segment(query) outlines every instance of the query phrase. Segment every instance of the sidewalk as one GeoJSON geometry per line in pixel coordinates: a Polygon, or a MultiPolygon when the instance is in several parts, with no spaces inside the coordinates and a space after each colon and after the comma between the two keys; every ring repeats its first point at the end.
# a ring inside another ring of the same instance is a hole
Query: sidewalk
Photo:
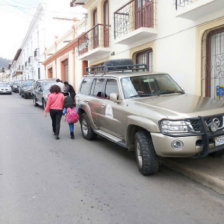
{"type": "Polygon", "coordinates": [[[162,159],[162,164],[167,167],[175,171],[176,172],[180,173],[201,184],[204,185],[221,194],[224,194],[224,155],[223,155],[219,157],[213,157],[209,156],[205,158],[195,159],[175,159],[162,159]]]}

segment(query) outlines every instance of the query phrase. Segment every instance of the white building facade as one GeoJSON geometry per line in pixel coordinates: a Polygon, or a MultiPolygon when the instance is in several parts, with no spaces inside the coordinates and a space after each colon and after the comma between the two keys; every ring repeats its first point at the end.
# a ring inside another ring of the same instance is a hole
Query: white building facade
{"type": "Polygon", "coordinates": [[[32,79],[36,80],[45,78],[45,70],[43,64],[42,64],[45,59],[45,50],[57,37],[71,26],[72,21],[64,19],[62,13],[59,18],[56,12],[54,16],[54,12],[50,11],[50,5],[44,3],[44,0],[38,6],[30,24],[21,46],[21,53],[18,58],[16,62],[16,68],[22,68],[22,75],[21,79],[23,80],[32,79]]]}
{"type": "Polygon", "coordinates": [[[82,61],[77,59],[78,54],[77,50],[78,42],[78,38],[76,38],[82,34],[86,29],[86,19],[82,19],[80,22],[77,18],[74,18],[74,23],[72,27],[63,35],[54,41],[54,42],[50,47],[45,50],[45,61],[42,63],[45,67],[45,78],[52,78],[59,79],[63,81],[67,81],[77,90],[82,79],[82,61]]]}
{"type": "Polygon", "coordinates": [[[224,97],[224,65],[223,61],[224,55],[224,0],[114,0],[71,0],[71,6],[83,5],[88,11],[88,19],[86,32],[78,38],[78,55],[77,59],[89,66],[101,65],[104,61],[109,59],[132,58],[135,63],[145,63],[149,66],[149,71],[164,72],[168,73],[189,93],[216,98],[224,97]]]}

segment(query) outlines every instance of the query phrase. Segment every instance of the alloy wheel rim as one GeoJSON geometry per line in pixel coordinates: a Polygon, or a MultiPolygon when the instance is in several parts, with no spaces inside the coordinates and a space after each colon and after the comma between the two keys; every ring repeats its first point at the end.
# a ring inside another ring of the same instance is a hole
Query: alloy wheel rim
{"type": "Polygon", "coordinates": [[[82,122],[82,130],[84,135],[87,136],[88,134],[88,128],[87,123],[85,119],[83,119],[82,122]]]}
{"type": "Polygon", "coordinates": [[[136,143],[136,155],[138,164],[141,169],[143,165],[143,161],[142,154],[140,149],[140,145],[138,141],[136,143]]]}

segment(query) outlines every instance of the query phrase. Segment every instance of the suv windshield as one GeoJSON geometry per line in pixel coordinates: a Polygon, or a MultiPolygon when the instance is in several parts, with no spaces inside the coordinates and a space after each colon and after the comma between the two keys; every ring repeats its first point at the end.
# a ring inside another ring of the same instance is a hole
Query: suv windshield
{"type": "Polygon", "coordinates": [[[138,76],[122,78],[121,81],[122,86],[125,98],[140,97],[144,97],[148,96],[164,94],[179,93],[183,94],[184,92],[172,78],[167,74],[157,74],[153,75],[150,75],[138,76]]]}

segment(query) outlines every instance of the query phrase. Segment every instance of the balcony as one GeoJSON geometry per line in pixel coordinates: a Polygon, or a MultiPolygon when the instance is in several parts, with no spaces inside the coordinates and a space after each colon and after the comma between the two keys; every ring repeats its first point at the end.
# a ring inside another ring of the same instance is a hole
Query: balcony
{"type": "Polygon", "coordinates": [[[115,43],[128,45],[132,45],[137,42],[148,42],[150,37],[151,38],[156,35],[156,31],[154,27],[155,22],[154,21],[154,0],[132,0],[114,12],[114,35],[115,43]]]}
{"type": "Polygon", "coordinates": [[[98,24],[92,28],[88,31],[80,36],[78,39],[78,49],[79,59],[82,60],[88,60],[93,61],[101,59],[105,57],[109,56],[110,52],[109,46],[110,26],[108,25],[98,24]]]}
{"type": "Polygon", "coordinates": [[[177,0],[175,1],[175,5],[177,12],[177,17],[180,17],[192,20],[197,20],[204,17],[205,16],[212,13],[217,13],[218,10],[223,9],[223,0],[177,0]]]}

